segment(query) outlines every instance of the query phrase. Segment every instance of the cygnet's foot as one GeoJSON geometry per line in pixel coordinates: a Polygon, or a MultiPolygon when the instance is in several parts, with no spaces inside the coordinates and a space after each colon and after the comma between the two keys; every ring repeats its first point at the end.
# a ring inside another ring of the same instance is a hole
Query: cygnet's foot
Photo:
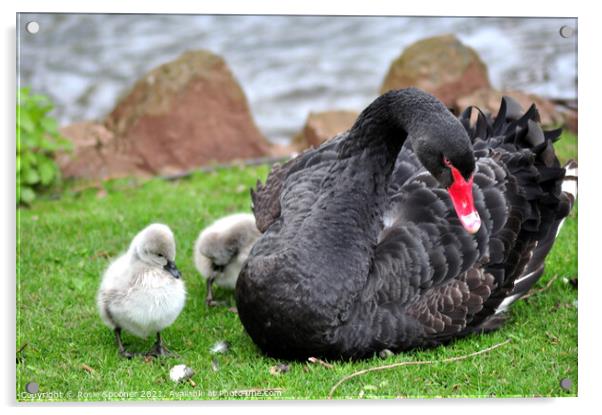
{"type": "Polygon", "coordinates": [[[137,355],[137,353],[130,352],[126,350],[122,349],[124,350],[119,350],[119,352],[120,356],[127,359],[131,359],[137,355]]]}
{"type": "Polygon", "coordinates": [[[125,350],[121,337],[121,328],[118,327],[114,329],[114,332],[120,356],[124,358],[130,359],[137,355],[139,353],[128,352],[130,351],[125,350]]]}
{"type": "Polygon", "coordinates": [[[146,354],[146,356],[159,357],[180,357],[177,353],[172,352],[166,347],[163,344],[160,333],[157,333],[157,339],[152,348],[146,354]]]}
{"type": "Polygon", "coordinates": [[[207,298],[206,301],[205,301],[208,307],[225,306],[226,304],[226,302],[224,301],[220,301],[214,300],[211,298],[207,298]]]}
{"type": "Polygon", "coordinates": [[[161,344],[159,345],[155,344],[152,349],[147,352],[145,356],[160,357],[177,357],[179,356],[175,353],[166,348],[165,346],[161,344]]]}

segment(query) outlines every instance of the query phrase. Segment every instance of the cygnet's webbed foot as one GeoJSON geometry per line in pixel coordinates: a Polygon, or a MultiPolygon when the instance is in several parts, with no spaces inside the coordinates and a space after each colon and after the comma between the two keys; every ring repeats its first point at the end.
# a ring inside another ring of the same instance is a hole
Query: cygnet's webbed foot
{"type": "Polygon", "coordinates": [[[146,354],[146,356],[159,357],[179,357],[178,354],[171,351],[163,344],[160,333],[157,333],[157,339],[153,346],[146,354]]]}
{"type": "Polygon", "coordinates": [[[137,355],[139,355],[139,353],[135,353],[127,351],[124,346],[122,342],[121,335],[121,328],[117,327],[114,331],[117,344],[119,352],[119,355],[124,358],[130,359],[137,355]]]}
{"type": "Polygon", "coordinates": [[[213,293],[212,286],[214,279],[215,281],[215,276],[207,278],[207,294],[205,299],[205,303],[206,303],[208,307],[224,306],[226,303],[222,301],[217,301],[213,299],[213,293]]]}
{"type": "Polygon", "coordinates": [[[207,297],[206,302],[207,306],[209,307],[224,306],[228,304],[224,301],[218,301],[208,298],[207,297]]]}
{"type": "Polygon", "coordinates": [[[137,355],[139,354],[131,352],[130,352],[124,349],[123,350],[119,350],[119,353],[122,358],[131,359],[137,355]]]}

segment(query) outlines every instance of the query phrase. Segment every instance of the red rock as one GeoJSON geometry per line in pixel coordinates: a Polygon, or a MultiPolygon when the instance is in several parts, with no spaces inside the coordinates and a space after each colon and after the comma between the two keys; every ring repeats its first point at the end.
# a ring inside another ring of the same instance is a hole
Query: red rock
{"type": "Polygon", "coordinates": [[[394,89],[410,87],[417,87],[433,94],[449,107],[453,107],[458,98],[482,88],[491,88],[486,65],[482,61],[475,50],[463,44],[453,35],[444,35],[421,40],[407,47],[403,52],[392,64],[381,88],[381,93],[394,89]]]}
{"type": "Polygon", "coordinates": [[[578,134],[578,111],[574,109],[567,109],[561,112],[564,118],[565,122],[565,128],[575,134],[578,134]]]}
{"type": "Polygon", "coordinates": [[[76,137],[74,157],[66,164],[61,164],[65,176],[109,178],[130,175],[176,174],[185,172],[213,162],[225,162],[237,159],[256,158],[270,154],[270,146],[255,124],[244,93],[223,59],[207,51],[194,51],[185,53],[176,60],[155,68],[134,84],[132,89],[116,106],[103,123],[107,135],[95,146],[90,147],[92,132],[101,129],[98,125],[79,131],[77,127],[70,127],[68,133],[76,137]]]}
{"type": "Polygon", "coordinates": [[[138,168],[135,158],[125,152],[116,151],[114,140],[114,134],[101,124],[93,122],[80,122],[61,128],[60,132],[73,143],[73,151],[69,153],[62,153],[57,156],[57,162],[64,177],[77,177],[91,179],[125,176],[129,174],[141,176],[149,174],[138,168]]]}
{"type": "Polygon", "coordinates": [[[298,150],[302,150],[311,147],[318,147],[324,142],[338,134],[346,131],[352,127],[359,114],[353,111],[336,110],[322,112],[310,113],[303,128],[293,139],[293,146],[298,150]]]}

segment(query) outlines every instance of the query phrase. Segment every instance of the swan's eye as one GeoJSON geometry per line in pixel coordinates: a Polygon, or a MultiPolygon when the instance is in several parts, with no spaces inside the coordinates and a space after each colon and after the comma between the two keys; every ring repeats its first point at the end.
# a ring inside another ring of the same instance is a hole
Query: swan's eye
{"type": "Polygon", "coordinates": [[[443,157],[443,161],[445,165],[451,168],[452,166],[452,165],[448,158],[447,157],[443,157]]]}

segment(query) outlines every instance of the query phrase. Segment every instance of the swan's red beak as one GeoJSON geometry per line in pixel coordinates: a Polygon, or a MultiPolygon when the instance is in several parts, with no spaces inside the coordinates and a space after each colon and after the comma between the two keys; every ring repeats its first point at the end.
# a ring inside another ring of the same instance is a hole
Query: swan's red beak
{"type": "Polygon", "coordinates": [[[459,171],[455,167],[450,164],[448,164],[451,170],[453,178],[453,184],[448,188],[448,192],[452,201],[456,212],[463,226],[469,233],[474,234],[480,229],[481,221],[478,213],[474,206],[472,189],[473,181],[473,176],[467,182],[459,171]]]}

